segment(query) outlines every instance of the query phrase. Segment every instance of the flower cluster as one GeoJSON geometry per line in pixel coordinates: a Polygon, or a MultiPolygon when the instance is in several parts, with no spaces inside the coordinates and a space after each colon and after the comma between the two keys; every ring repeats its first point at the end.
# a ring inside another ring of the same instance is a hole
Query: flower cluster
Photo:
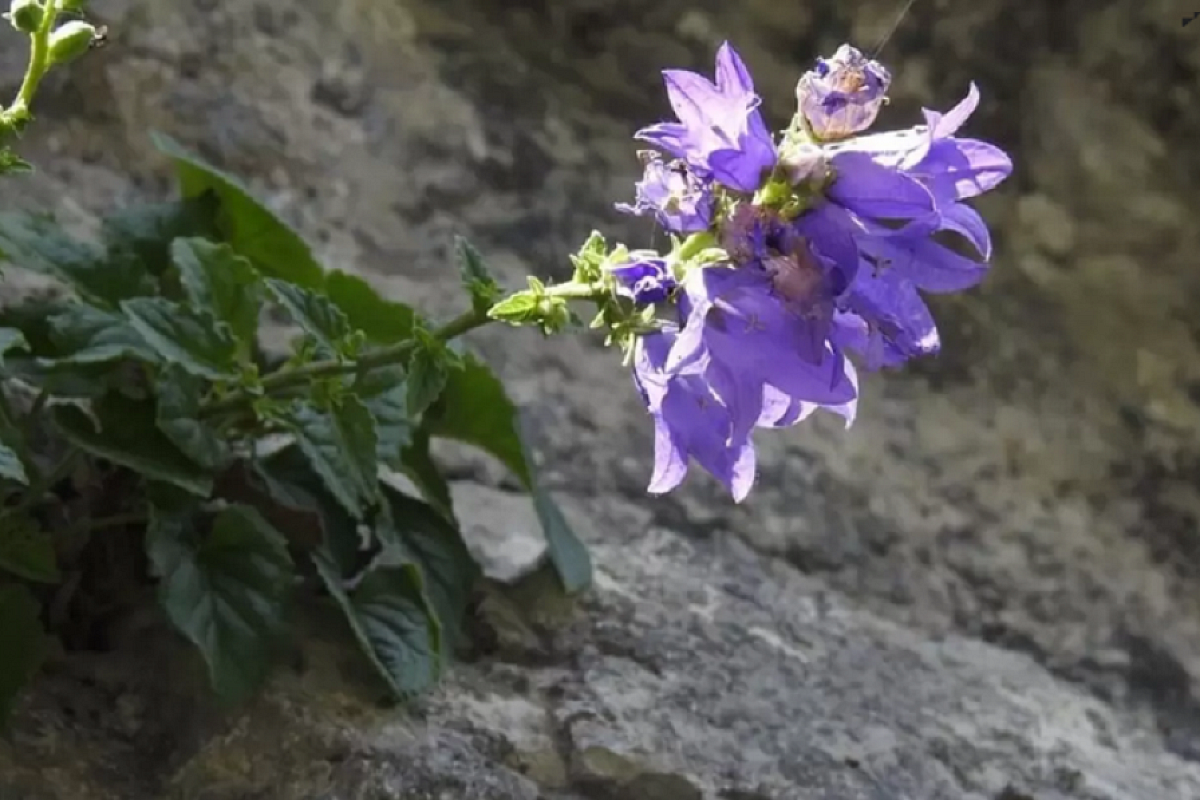
{"type": "Polygon", "coordinates": [[[664,71],[669,100],[678,120],[645,127],[635,137],[656,149],[640,153],[644,169],[632,204],[619,204],[620,211],[653,217],[674,239],[670,253],[619,250],[603,258],[605,274],[638,321],[622,342],[630,356],[635,382],[655,425],[655,463],[649,491],[660,494],[680,485],[692,460],[722,481],[738,502],[746,497],[755,479],[754,429],[790,426],[823,408],[854,422],[859,377],[848,353],[867,371],[938,352],[939,334],[922,294],[954,292],[972,287],[984,278],[992,248],[987,225],[965,201],[996,186],[1011,173],[1012,163],[1001,148],[956,134],[980,99],[974,84],[965,99],[945,114],[925,110],[925,124],[900,131],[869,133],[892,81],[888,71],[847,44],[801,77],[797,86],[798,109],[788,128],[776,139],[765,124],[749,71],[727,43],[717,54],[715,80],[685,70],[664,71]],[[941,243],[952,233],[975,249],[974,259],[941,243]]]}

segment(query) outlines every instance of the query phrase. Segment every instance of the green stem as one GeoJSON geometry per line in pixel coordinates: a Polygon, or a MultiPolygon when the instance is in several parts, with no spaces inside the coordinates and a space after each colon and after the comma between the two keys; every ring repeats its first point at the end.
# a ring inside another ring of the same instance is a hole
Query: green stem
{"type": "Polygon", "coordinates": [[[49,67],[49,39],[59,13],[58,0],[46,0],[43,10],[43,19],[38,29],[30,35],[31,47],[30,60],[22,84],[12,105],[7,109],[0,112],[0,129],[12,130],[30,119],[30,108],[39,86],[49,67]]]}
{"type": "MultiPolygon", "coordinates": [[[[296,368],[273,373],[264,377],[260,387],[261,393],[271,395],[324,378],[369,371],[406,362],[417,343],[411,339],[365,353],[355,361],[328,360],[315,362],[296,368]]],[[[484,311],[472,310],[461,315],[434,331],[435,338],[447,342],[467,332],[492,321],[484,311]]],[[[254,395],[244,392],[237,392],[218,401],[204,405],[200,410],[200,416],[206,418],[242,409],[253,401],[254,395]]]]}

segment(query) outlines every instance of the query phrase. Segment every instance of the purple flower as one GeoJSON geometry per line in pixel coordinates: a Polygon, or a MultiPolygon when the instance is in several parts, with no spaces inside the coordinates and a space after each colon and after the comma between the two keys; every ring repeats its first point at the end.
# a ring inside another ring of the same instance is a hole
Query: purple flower
{"type": "Polygon", "coordinates": [[[639,155],[644,165],[644,176],[636,185],[634,204],[618,203],[615,207],[620,211],[637,215],[652,211],[662,227],[674,233],[685,234],[707,230],[711,226],[713,199],[709,187],[692,173],[681,160],[665,164],[661,155],[651,151],[640,151],[639,155]]]}
{"type": "Polygon", "coordinates": [[[656,124],[638,131],[636,137],[661,148],[684,161],[701,177],[709,177],[734,190],[749,193],[759,189],[763,174],[774,166],[776,159],[774,143],[759,111],[760,99],[754,90],[752,79],[742,60],[728,43],[723,43],[716,56],[716,84],[699,74],[682,70],[667,70],[663,72],[669,99],[679,121],[656,124]]]}
{"type": "Polygon", "coordinates": [[[677,283],[664,259],[656,257],[641,257],[635,252],[635,259],[622,265],[611,268],[611,272],[618,284],[618,293],[633,300],[637,305],[648,305],[660,303],[667,300],[676,287],[677,283]]]}
{"type": "Polygon", "coordinates": [[[638,337],[634,347],[633,374],[635,383],[654,421],[654,468],[648,491],[657,494],[669,492],[680,484],[686,475],[690,460],[694,460],[728,488],[736,502],[741,502],[748,494],[754,482],[756,467],[755,451],[750,436],[753,425],[737,424],[734,410],[715,393],[713,385],[731,382],[722,366],[706,358],[695,361],[686,368],[668,374],[665,367],[678,331],[668,330],[638,337]]]}
{"type": "MultiPolygon", "coordinates": [[[[856,398],[856,386],[847,374],[845,358],[828,343],[829,321],[807,304],[808,297],[791,298],[777,292],[777,277],[756,264],[737,267],[706,267],[693,270],[685,279],[679,305],[684,324],[671,349],[665,370],[671,374],[682,373],[707,359],[726,368],[723,377],[729,380],[715,389],[737,413],[739,427],[751,428],[763,416],[764,386],[769,386],[793,400],[824,405],[840,405],[856,398]]],[[[805,277],[804,290],[813,293],[821,280],[805,277]]],[[[814,264],[803,263],[799,269],[821,269],[814,264]]]]}
{"type": "Polygon", "coordinates": [[[818,59],[815,68],[801,76],[796,92],[799,109],[809,129],[817,139],[829,141],[843,139],[865,130],[873,123],[885,99],[891,80],[890,73],[879,63],[867,58],[855,48],[847,44],[842,44],[831,59],[818,59]]]}

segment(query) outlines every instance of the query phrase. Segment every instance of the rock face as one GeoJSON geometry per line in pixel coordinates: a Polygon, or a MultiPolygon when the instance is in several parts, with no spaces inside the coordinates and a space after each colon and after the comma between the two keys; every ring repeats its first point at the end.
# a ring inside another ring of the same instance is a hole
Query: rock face
{"type": "MultiPolygon", "coordinates": [[[[760,486],[739,508],[700,476],[670,498],[647,498],[649,427],[617,359],[592,342],[489,329],[474,340],[528,408],[554,486],[595,551],[597,584],[565,627],[530,628],[498,621],[495,651],[456,668],[445,686],[405,711],[380,709],[359,687],[337,638],[315,633],[304,667],[281,676],[251,709],[218,714],[197,693],[194,661],[162,636],[135,632],[122,652],[71,659],[27,696],[10,739],[0,743],[0,799],[172,797],[189,800],[358,798],[844,800],[1110,800],[1200,797],[1200,356],[1198,230],[1186,212],[1200,204],[1200,29],[1180,26],[1177,3],[1147,1],[952,4],[918,0],[882,53],[898,78],[887,122],[912,120],[921,104],[945,109],[978,80],[984,99],[968,130],[1011,150],[1017,174],[982,206],[999,242],[995,270],[983,288],[937,306],[946,353],[918,369],[870,380],[853,430],[824,419],[762,440],[760,486]]],[[[24,150],[42,169],[35,179],[0,183],[3,206],[52,207],[85,228],[110,205],[170,190],[166,164],[147,157],[149,129],[164,130],[251,183],[303,231],[328,265],[357,270],[394,295],[441,314],[460,301],[448,256],[452,233],[469,234],[506,278],[563,274],[566,256],[594,226],[635,241],[648,232],[611,212],[637,172],[629,133],[667,111],[657,70],[671,65],[707,69],[719,40],[729,37],[749,61],[774,123],[786,120],[798,71],[845,38],[869,47],[889,30],[900,2],[539,1],[507,7],[478,0],[327,0],[307,2],[92,0],[113,41],[50,84],[24,150]]],[[[465,464],[456,490],[485,550],[510,559],[533,518],[488,470],[465,464]]],[[[15,85],[22,63],[5,33],[0,78],[15,85]]]]}

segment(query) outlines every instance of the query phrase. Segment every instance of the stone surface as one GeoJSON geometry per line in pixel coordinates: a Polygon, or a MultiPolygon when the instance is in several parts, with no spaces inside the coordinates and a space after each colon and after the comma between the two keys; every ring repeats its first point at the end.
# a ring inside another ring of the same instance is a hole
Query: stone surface
{"type": "MultiPolygon", "coordinates": [[[[0,798],[605,798],[1114,800],[1200,797],[1200,404],[1198,239],[1186,209],[1200,207],[1200,35],[1167,0],[1044,4],[919,2],[882,51],[898,78],[890,121],[955,102],[974,78],[985,98],[969,129],[1014,151],[1018,174],[982,207],[997,232],[996,268],[983,288],[936,304],[946,346],[943,357],[901,375],[875,376],[851,432],[826,418],[762,441],[760,486],[737,507],[699,475],[667,499],[644,496],[650,446],[646,422],[617,359],[587,339],[544,342],[535,334],[490,330],[472,340],[505,375],[536,427],[550,480],[593,545],[600,579],[571,624],[556,631],[512,627],[513,614],[492,608],[498,648],[455,670],[446,686],[405,712],[376,707],[338,644],[316,637],[303,669],[285,675],[250,709],[222,716],[196,700],[192,661],[155,637],[135,652],[69,660],[30,695],[11,740],[0,745],[0,798]]],[[[797,71],[845,38],[868,46],[889,30],[899,2],[555,2],[508,7],[471,0],[324,0],[308,3],[92,0],[113,42],[47,86],[38,123],[21,145],[42,170],[35,180],[0,183],[3,206],[53,207],[84,229],[109,205],[170,191],[166,165],[147,157],[148,129],[162,129],[242,177],[302,230],[328,265],[357,270],[391,294],[446,315],[460,302],[448,260],[452,234],[468,233],[506,278],[563,274],[570,253],[593,226],[632,239],[649,231],[612,213],[637,171],[628,133],[666,112],[658,68],[708,65],[719,39],[729,36],[751,63],[773,122],[785,120],[797,71]]],[[[455,458],[465,505],[480,509],[473,529],[498,574],[532,525],[520,502],[491,502],[508,490],[493,468],[455,458]]],[[[9,95],[21,70],[11,32],[0,34],[0,90],[9,95]]]]}

